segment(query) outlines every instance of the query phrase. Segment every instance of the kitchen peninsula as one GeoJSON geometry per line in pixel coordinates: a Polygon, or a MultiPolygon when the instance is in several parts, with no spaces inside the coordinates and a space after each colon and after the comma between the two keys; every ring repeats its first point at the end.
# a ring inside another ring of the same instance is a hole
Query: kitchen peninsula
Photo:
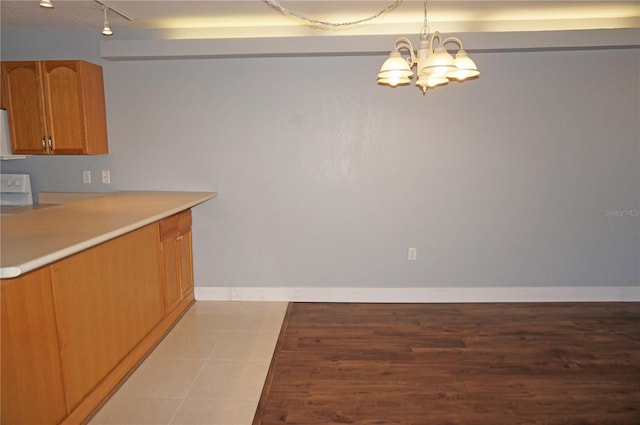
{"type": "Polygon", "coordinates": [[[85,421],[165,334],[194,300],[191,246],[191,208],[216,196],[213,192],[118,192],[83,200],[15,214],[2,215],[0,271],[1,281],[2,367],[2,423],[76,424],[85,421]]]}

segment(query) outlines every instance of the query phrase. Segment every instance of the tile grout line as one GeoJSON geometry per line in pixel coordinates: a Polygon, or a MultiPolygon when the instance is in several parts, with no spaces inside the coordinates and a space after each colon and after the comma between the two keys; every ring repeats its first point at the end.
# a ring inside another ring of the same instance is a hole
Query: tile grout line
{"type": "Polygon", "coordinates": [[[195,376],[189,387],[186,391],[180,402],[166,425],[171,425],[177,414],[184,403],[189,393],[195,384],[197,380],[202,373],[207,363],[208,357],[210,354],[217,346],[220,342],[220,339],[217,339],[210,350],[208,351],[207,356],[203,360],[202,366],[198,372],[195,376]]]}

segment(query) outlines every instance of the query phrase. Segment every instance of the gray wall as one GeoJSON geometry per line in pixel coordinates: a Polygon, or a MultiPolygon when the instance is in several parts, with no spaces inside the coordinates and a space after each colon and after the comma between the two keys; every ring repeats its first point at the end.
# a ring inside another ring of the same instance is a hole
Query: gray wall
{"type": "Polygon", "coordinates": [[[438,88],[423,97],[415,87],[392,89],[375,85],[375,76],[384,56],[110,61],[100,59],[98,34],[88,33],[3,32],[2,59],[85,58],[104,66],[110,155],[97,157],[33,157],[23,161],[2,162],[3,171],[31,172],[35,191],[184,190],[218,190],[219,197],[194,209],[194,249],[197,286],[355,287],[637,286],[640,282],[640,218],[631,213],[640,210],[640,65],[638,49],[511,53],[481,53],[472,55],[482,72],[479,80],[438,88]],[[112,185],[81,184],[81,170],[91,170],[96,183],[101,169],[111,169],[112,185]],[[418,261],[407,262],[407,247],[418,248],[418,261]]]}

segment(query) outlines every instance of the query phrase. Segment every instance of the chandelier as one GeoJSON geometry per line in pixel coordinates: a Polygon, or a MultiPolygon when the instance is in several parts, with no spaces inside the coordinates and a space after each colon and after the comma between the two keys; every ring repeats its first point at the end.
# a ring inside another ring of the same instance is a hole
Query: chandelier
{"type": "Polygon", "coordinates": [[[378,84],[394,87],[409,84],[414,75],[412,68],[416,64],[417,72],[416,85],[421,89],[424,95],[428,89],[447,84],[451,78],[460,81],[475,77],[480,74],[475,64],[469,57],[462,44],[461,40],[455,37],[442,38],[439,32],[429,33],[429,28],[427,24],[427,0],[424,1],[424,24],[422,28],[417,52],[415,54],[409,38],[399,36],[395,41],[393,50],[382,66],[378,75],[378,84]],[[450,43],[458,44],[459,48],[454,59],[444,46],[450,43]],[[408,51],[409,55],[406,59],[402,57],[400,51],[408,51]]]}

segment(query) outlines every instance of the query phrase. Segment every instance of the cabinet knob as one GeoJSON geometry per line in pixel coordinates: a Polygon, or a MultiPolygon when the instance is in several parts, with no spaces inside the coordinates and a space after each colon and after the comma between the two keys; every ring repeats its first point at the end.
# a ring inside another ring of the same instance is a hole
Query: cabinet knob
{"type": "Polygon", "coordinates": [[[50,136],[48,139],[48,151],[51,153],[53,153],[53,148],[52,139],[50,136]]]}
{"type": "Polygon", "coordinates": [[[47,150],[45,138],[43,137],[41,141],[43,151],[45,151],[46,153],[47,150]]]}

